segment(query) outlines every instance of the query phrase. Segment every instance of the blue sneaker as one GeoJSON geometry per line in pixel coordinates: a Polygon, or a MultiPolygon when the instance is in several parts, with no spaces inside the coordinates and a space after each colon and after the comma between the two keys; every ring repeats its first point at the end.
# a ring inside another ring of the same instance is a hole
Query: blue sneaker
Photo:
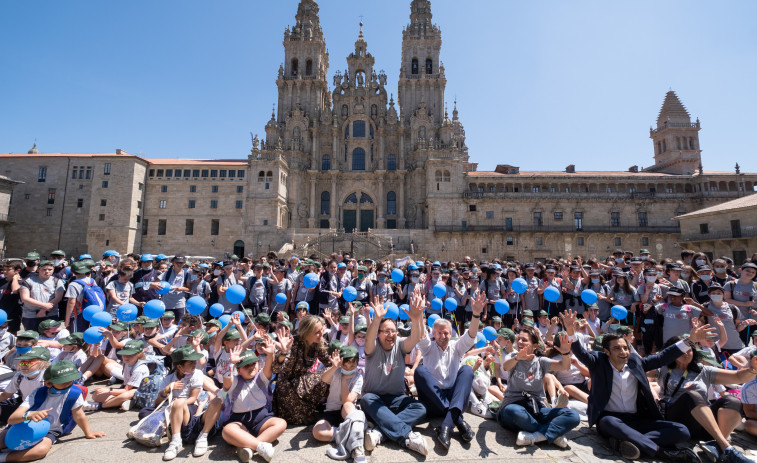
{"type": "Polygon", "coordinates": [[[721,462],[722,461],[726,463],[755,463],[754,461],[748,458],[741,452],[733,446],[729,446],[723,453],[721,462]]]}
{"type": "Polygon", "coordinates": [[[717,463],[721,456],[721,452],[719,447],[715,441],[711,440],[700,444],[700,448],[701,447],[705,456],[710,463],[717,463]]]}

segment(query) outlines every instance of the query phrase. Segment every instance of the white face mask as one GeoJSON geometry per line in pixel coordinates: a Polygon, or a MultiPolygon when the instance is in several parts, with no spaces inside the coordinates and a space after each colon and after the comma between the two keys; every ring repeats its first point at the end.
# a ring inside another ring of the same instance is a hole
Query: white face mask
{"type": "Polygon", "coordinates": [[[55,260],[54,261],[54,266],[57,267],[63,263],[65,261],[61,259],[57,259],[55,260]]]}
{"type": "Polygon", "coordinates": [[[414,277],[416,276],[412,277],[411,276],[411,281],[414,283],[418,283],[419,279],[419,277],[414,277]]]}
{"type": "Polygon", "coordinates": [[[215,269],[213,272],[214,276],[220,276],[221,274],[221,270],[219,269],[215,269]]]}
{"type": "Polygon", "coordinates": [[[723,301],[723,297],[725,297],[721,294],[714,294],[710,295],[711,302],[719,303],[723,301]]]}
{"type": "Polygon", "coordinates": [[[656,281],[657,277],[655,276],[647,276],[646,279],[646,281],[650,283],[654,283],[656,281]]]}
{"type": "Polygon", "coordinates": [[[198,279],[198,276],[194,274],[190,274],[190,281],[194,281],[198,279]]]}
{"type": "Polygon", "coordinates": [[[717,268],[717,267],[714,269],[716,273],[721,274],[726,273],[726,268],[717,268]]]}
{"type": "Polygon", "coordinates": [[[696,262],[697,266],[702,266],[706,264],[706,260],[702,259],[698,259],[694,262],[696,262]]]}
{"type": "Polygon", "coordinates": [[[648,256],[644,255],[640,257],[642,258],[641,259],[644,261],[644,260],[648,260],[648,256]]]}
{"type": "Polygon", "coordinates": [[[343,376],[350,376],[356,373],[357,369],[357,368],[348,371],[343,368],[340,368],[341,372],[343,376]]]}
{"type": "Polygon", "coordinates": [[[365,345],[366,339],[364,338],[355,338],[355,342],[358,346],[362,347],[365,345]]]}
{"type": "Polygon", "coordinates": [[[681,274],[681,278],[685,278],[683,279],[689,278],[690,274],[689,272],[682,272],[681,274]]]}
{"type": "Polygon", "coordinates": [[[623,263],[625,262],[623,258],[617,258],[615,259],[616,263],[623,263]]]}

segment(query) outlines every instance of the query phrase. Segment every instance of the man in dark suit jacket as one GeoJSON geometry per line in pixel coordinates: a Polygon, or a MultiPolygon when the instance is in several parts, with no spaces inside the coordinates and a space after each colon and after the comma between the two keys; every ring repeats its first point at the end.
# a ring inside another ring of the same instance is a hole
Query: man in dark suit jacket
{"type": "MultiPolygon", "coordinates": [[[[597,425],[598,432],[609,439],[612,445],[625,459],[638,459],[642,452],[649,457],[660,458],[668,461],[701,463],[699,457],[690,449],[676,449],[676,444],[689,441],[690,435],[686,427],[679,423],[664,421],[657,406],[645,373],[671,363],[692,348],[693,344],[705,338],[713,329],[706,325],[692,330],[689,340],[679,342],[656,354],[645,357],[630,352],[630,347],[623,337],[612,334],[604,335],[602,342],[603,352],[589,352],[578,342],[572,342],[572,350],[577,359],[587,367],[591,376],[591,387],[588,406],[589,426],[597,425]]],[[[568,334],[573,337],[576,314],[568,310],[563,316],[563,322],[568,334]]]]}

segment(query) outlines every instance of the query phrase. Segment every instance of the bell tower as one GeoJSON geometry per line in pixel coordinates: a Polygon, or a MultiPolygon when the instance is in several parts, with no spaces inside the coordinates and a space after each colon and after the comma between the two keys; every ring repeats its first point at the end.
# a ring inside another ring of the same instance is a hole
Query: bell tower
{"type": "Polygon", "coordinates": [[[424,102],[435,124],[439,124],[443,121],[444,109],[444,94],[446,83],[443,65],[439,61],[442,42],[440,29],[432,21],[430,0],[412,0],[411,7],[410,23],[403,31],[402,58],[399,83],[398,95],[401,114],[405,125],[409,125],[411,117],[424,102]]]}
{"type": "Polygon", "coordinates": [[[699,119],[692,123],[688,112],[673,90],[667,93],[657,120],[656,128],[650,127],[650,137],[653,141],[655,164],[646,169],[646,171],[676,174],[692,174],[696,172],[701,164],[701,151],[699,143],[698,133],[701,129],[699,119]]]}
{"type": "Polygon", "coordinates": [[[301,0],[297,10],[295,27],[285,29],[283,44],[285,51],[284,64],[280,67],[277,81],[278,91],[278,103],[277,122],[283,122],[287,115],[299,105],[302,111],[312,118],[323,110],[330,108],[330,94],[327,83],[328,61],[329,57],[318,14],[319,8],[315,0],[301,0]]]}

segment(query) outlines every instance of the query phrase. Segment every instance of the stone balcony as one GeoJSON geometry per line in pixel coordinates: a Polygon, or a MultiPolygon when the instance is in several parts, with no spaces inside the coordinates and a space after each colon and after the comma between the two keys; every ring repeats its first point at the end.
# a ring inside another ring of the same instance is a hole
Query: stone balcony
{"type": "Polygon", "coordinates": [[[503,225],[494,225],[490,224],[482,225],[468,225],[464,226],[456,224],[442,224],[434,223],[432,230],[435,232],[493,232],[524,233],[581,233],[594,234],[599,233],[614,234],[637,233],[657,233],[676,234],[680,233],[680,226],[622,226],[600,225],[586,225],[579,228],[573,225],[514,225],[510,227],[503,225]]]}

